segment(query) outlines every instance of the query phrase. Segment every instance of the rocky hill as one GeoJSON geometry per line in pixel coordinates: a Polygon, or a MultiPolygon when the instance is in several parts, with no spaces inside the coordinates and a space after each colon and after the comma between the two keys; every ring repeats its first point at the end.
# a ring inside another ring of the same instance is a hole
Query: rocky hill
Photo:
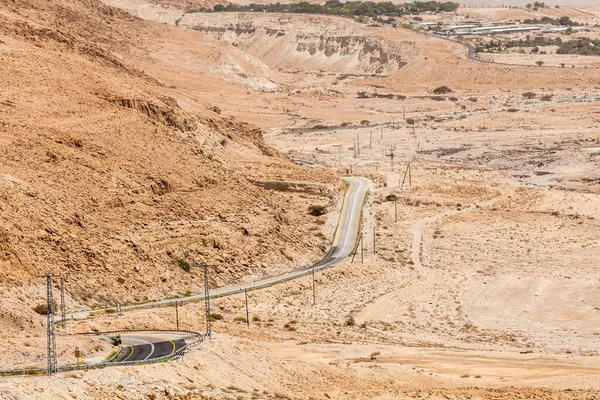
{"type": "Polygon", "coordinates": [[[42,280],[35,276],[48,271],[69,274],[68,296],[71,304],[88,305],[138,301],[199,290],[202,282],[199,273],[184,271],[186,263],[205,261],[218,264],[212,284],[221,284],[249,274],[268,274],[320,258],[324,241],[315,235],[324,221],[306,214],[308,204],[331,205],[338,194],[338,180],[318,170],[295,165],[264,143],[260,129],[220,114],[220,109],[202,101],[185,96],[183,90],[162,84],[153,75],[152,46],[161,46],[166,42],[202,42],[207,59],[226,48],[202,34],[147,22],[95,0],[11,0],[3,3],[0,18],[0,68],[3,77],[0,89],[0,275],[2,322],[22,329],[33,305],[43,300],[42,280]],[[303,181],[313,185],[280,185],[287,190],[264,190],[263,181],[303,181]]]}

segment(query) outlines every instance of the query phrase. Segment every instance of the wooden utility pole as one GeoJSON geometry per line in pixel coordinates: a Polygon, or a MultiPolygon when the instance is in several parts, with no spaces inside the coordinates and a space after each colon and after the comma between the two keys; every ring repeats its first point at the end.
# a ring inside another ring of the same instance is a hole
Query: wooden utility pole
{"type": "Polygon", "coordinates": [[[408,175],[409,179],[409,187],[411,183],[410,172],[410,162],[409,162],[405,171],[405,173],[403,177],[402,182],[400,186],[402,188],[404,184],[405,180],[408,175]]]}
{"type": "Polygon", "coordinates": [[[395,198],[394,201],[395,217],[395,222],[399,221],[398,220],[397,211],[397,198],[395,198]]]}
{"type": "Polygon", "coordinates": [[[361,246],[361,264],[365,263],[364,262],[364,249],[363,242],[364,234],[365,233],[361,232],[361,236],[360,240],[361,246]]]}

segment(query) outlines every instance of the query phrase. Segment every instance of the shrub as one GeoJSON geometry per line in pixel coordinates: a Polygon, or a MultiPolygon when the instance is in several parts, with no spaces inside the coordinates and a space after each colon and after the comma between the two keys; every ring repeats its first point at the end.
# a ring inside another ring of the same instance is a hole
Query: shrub
{"type": "Polygon", "coordinates": [[[367,125],[371,122],[368,120],[361,120],[360,123],[362,125],[367,125]]]}
{"type": "Polygon", "coordinates": [[[445,86],[442,86],[435,88],[433,91],[434,94],[445,94],[454,92],[449,88],[450,87],[445,86]]]}
{"type": "Polygon", "coordinates": [[[211,313],[209,316],[209,317],[211,321],[224,320],[224,318],[222,314],[216,313],[211,313]]]}
{"type": "Polygon", "coordinates": [[[354,326],[355,324],[355,320],[353,316],[351,315],[349,316],[348,316],[345,322],[346,326],[354,326]]]}
{"type": "Polygon", "coordinates": [[[311,215],[316,216],[320,216],[326,213],[327,212],[326,207],[318,205],[312,205],[308,207],[309,213],[311,215]]]}
{"type": "Polygon", "coordinates": [[[114,336],[109,336],[109,340],[110,340],[113,346],[118,346],[122,344],[122,341],[121,336],[122,335],[118,334],[114,336]]]}
{"type": "Polygon", "coordinates": [[[541,97],[542,102],[543,101],[551,101],[553,97],[554,96],[550,94],[546,94],[541,97]]]}
{"type": "MultiPolygon", "coordinates": [[[[33,310],[37,313],[41,315],[46,315],[48,314],[47,303],[41,303],[33,308],[33,310]]],[[[53,300],[53,313],[56,313],[58,306],[56,300],[53,300]]]]}
{"type": "Polygon", "coordinates": [[[256,315],[255,314],[252,318],[252,321],[255,322],[260,322],[262,321],[260,316],[256,315]]]}
{"type": "Polygon", "coordinates": [[[178,266],[182,268],[185,272],[190,272],[191,268],[191,265],[186,261],[182,259],[176,259],[176,262],[178,266]]]}
{"type": "Polygon", "coordinates": [[[390,201],[395,201],[397,200],[397,196],[394,194],[390,194],[385,197],[385,200],[389,202],[390,201]]]}
{"type": "Polygon", "coordinates": [[[530,92],[525,92],[527,93],[523,93],[522,96],[527,99],[532,99],[536,97],[537,95],[536,93],[530,92]]]}
{"type": "Polygon", "coordinates": [[[237,316],[239,317],[235,317],[233,321],[236,322],[238,322],[247,323],[247,319],[245,317],[237,316]]]}
{"type": "Polygon", "coordinates": [[[347,122],[342,122],[340,126],[342,127],[346,127],[351,124],[347,122]]]}

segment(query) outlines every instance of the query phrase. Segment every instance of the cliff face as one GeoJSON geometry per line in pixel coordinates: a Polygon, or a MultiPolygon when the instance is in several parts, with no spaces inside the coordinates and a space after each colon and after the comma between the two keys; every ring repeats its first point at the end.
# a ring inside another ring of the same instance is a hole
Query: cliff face
{"type": "Polygon", "coordinates": [[[221,284],[248,274],[269,274],[321,256],[320,239],[303,227],[312,226],[316,220],[305,213],[309,203],[327,204],[336,192],[337,181],[327,174],[295,165],[266,145],[258,128],[220,115],[218,109],[182,95],[182,91],[163,85],[152,76],[152,62],[145,44],[159,40],[203,41],[216,48],[221,44],[197,33],[143,21],[93,0],[73,2],[60,0],[13,0],[3,3],[0,18],[0,73],[0,258],[0,287],[7,296],[2,299],[4,309],[22,309],[24,317],[43,296],[42,283],[35,275],[49,271],[70,274],[68,293],[70,304],[101,304],[134,301],[200,290],[201,275],[183,271],[181,262],[205,261],[220,264],[213,282],[221,284]],[[319,182],[329,189],[317,195],[264,189],[257,180],[319,182]]]}
{"type": "Polygon", "coordinates": [[[232,44],[259,59],[271,68],[286,71],[321,71],[351,74],[368,74],[387,75],[400,69],[406,64],[406,58],[410,56],[410,47],[400,44],[392,44],[371,35],[367,28],[338,19],[332,24],[328,24],[329,18],[321,16],[316,17],[308,16],[270,15],[235,13],[190,13],[184,15],[178,23],[181,26],[204,32],[218,39],[232,44]]]}

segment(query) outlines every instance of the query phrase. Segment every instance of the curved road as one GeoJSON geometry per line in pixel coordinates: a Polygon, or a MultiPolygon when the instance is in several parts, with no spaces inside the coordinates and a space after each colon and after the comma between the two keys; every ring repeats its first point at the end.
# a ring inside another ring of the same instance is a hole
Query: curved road
{"type": "MultiPolygon", "coordinates": [[[[280,275],[263,279],[252,283],[214,289],[210,291],[209,298],[233,295],[248,290],[254,290],[270,286],[274,284],[304,276],[331,266],[345,259],[353,250],[357,241],[361,220],[362,208],[370,182],[367,178],[355,177],[343,177],[350,185],[346,193],[343,206],[333,242],[333,245],[324,259],[309,267],[280,275]]],[[[122,311],[144,308],[148,308],[186,302],[204,300],[204,294],[192,296],[152,302],[136,305],[122,306],[122,311]]],[[[86,318],[93,312],[98,312],[114,308],[89,310],[68,314],[66,319],[75,319],[86,318]]],[[[57,323],[61,318],[56,318],[57,323]]]]}
{"type": "Polygon", "coordinates": [[[127,336],[123,337],[123,344],[121,353],[112,362],[139,361],[144,361],[164,357],[173,354],[178,350],[186,345],[186,341],[183,339],[169,339],[146,336],[127,336]]]}

